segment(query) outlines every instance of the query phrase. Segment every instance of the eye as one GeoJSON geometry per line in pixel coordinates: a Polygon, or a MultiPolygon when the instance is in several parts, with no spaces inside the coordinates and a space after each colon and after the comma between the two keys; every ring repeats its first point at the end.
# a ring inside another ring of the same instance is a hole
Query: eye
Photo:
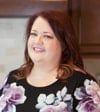
{"type": "Polygon", "coordinates": [[[49,35],[44,35],[45,38],[48,38],[53,39],[53,36],[49,35]]]}
{"type": "Polygon", "coordinates": [[[31,31],[30,36],[37,36],[38,34],[34,32],[32,32],[31,31]]]}

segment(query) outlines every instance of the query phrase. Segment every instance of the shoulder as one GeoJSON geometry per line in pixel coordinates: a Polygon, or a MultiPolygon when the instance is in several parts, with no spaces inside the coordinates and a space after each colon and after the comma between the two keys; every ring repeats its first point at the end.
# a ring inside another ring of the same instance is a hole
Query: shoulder
{"type": "Polygon", "coordinates": [[[17,72],[17,70],[12,70],[14,71],[9,72],[8,76],[7,83],[17,82],[18,80],[15,76],[17,72]]]}
{"type": "Polygon", "coordinates": [[[3,77],[0,81],[0,96],[2,92],[2,91],[5,86],[6,85],[12,83],[10,82],[15,82],[15,79],[12,75],[12,73],[7,74],[9,75],[3,76],[3,77]]]}
{"type": "Polygon", "coordinates": [[[95,80],[94,76],[89,73],[85,72],[78,71],[74,71],[73,74],[73,78],[79,78],[79,80],[87,79],[94,80],[95,80]]]}
{"type": "Polygon", "coordinates": [[[19,83],[21,79],[19,79],[17,78],[18,72],[17,68],[16,70],[10,71],[7,76],[6,78],[5,85],[8,84],[10,84],[14,82],[15,83],[19,83]]]}
{"type": "Polygon", "coordinates": [[[7,74],[6,77],[2,80],[4,81],[0,81],[0,96],[2,92],[4,87],[7,85],[14,83],[17,83],[15,84],[20,85],[21,80],[17,79],[16,74],[19,72],[16,70],[12,70],[14,71],[9,72],[8,76],[7,74]],[[3,83],[2,84],[2,82],[3,82],[3,83]]]}
{"type": "Polygon", "coordinates": [[[95,77],[90,74],[86,72],[76,71],[74,71],[72,75],[69,79],[71,79],[69,80],[73,82],[78,86],[83,86],[84,84],[84,82],[87,78],[88,80],[92,80],[96,81],[96,79],[94,78],[95,77]]]}
{"type": "Polygon", "coordinates": [[[4,75],[0,77],[0,91],[6,84],[10,83],[15,82],[17,81],[15,77],[14,78],[14,73],[16,72],[12,71],[8,74],[4,75]]]}
{"type": "Polygon", "coordinates": [[[86,79],[90,80],[94,80],[95,82],[95,78],[91,75],[85,72],[78,71],[74,70],[71,76],[69,76],[66,80],[62,81],[61,80],[59,86],[62,86],[60,87],[65,86],[66,86],[68,90],[68,94],[69,93],[73,94],[76,88],[83,87],[84,85],[85,80],[88,80],[86,79]]]}
{"type": "Polygon", "coordinates": [[[78,88],[86,86],[85,85],[85,81],[87,80],[92,81],[90,80],[96,81],[94,77],[88,73],[74,70],[72,75],[66,79],[65,84],[68,89],[68,92],[73,95],[74,95],[74,93],[77,87],[78,88]]]}

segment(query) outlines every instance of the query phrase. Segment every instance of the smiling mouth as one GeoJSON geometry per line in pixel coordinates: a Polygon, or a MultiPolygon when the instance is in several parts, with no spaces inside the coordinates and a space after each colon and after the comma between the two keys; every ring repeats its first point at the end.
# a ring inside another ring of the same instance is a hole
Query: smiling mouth
{"type": "Polygon", "coordinates": [[[38,53],[39,51],[41,53],[45,51],[45,49],[37,47],[33,47],[33,50],[38,53]]]}

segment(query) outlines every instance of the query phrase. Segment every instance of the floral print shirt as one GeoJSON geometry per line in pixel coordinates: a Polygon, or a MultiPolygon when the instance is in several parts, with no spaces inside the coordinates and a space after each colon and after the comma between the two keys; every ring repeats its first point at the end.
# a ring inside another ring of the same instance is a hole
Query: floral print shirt
{"type": "Polygon", "coordinates": [[[29,84],[26,80],[27,79],[16,80],[13,76],[14,73],[12,72],[10,73],[7,81],[0,91],[0,112],[100,112],[100,89],[99,85],[95,82],[95,80],[92,76],[88,74],[84,74],[78,71],[74,71],[73,75],[66,79],[66,81],[62,81],[58,80],[52,84],[48,86],[42,87],[35,87],[29,84]]]}

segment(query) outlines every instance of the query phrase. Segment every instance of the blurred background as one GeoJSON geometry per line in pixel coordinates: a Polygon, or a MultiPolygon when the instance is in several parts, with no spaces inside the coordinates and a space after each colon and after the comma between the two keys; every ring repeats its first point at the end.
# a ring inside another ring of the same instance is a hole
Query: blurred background
{"type": "Polygon", "coordinates": [[[85,69],[94,76],[95,76],[98,81],[100,82],[100,12],[100,1],[98,0],[7,0],[0,0],[0,78],[2,78],[6,76],[10,71],[17,68],[23,63],[24,59],[24,51],[25,37],[25,33],[27,22],[30,16],[34,13],[41,10],[56,9],[66,10],[66,14],[67,13],[71,16],[72,22],[74,26],[76,35],[76,38],[80,45],[81,52],[85,66],[85,69]]]}

